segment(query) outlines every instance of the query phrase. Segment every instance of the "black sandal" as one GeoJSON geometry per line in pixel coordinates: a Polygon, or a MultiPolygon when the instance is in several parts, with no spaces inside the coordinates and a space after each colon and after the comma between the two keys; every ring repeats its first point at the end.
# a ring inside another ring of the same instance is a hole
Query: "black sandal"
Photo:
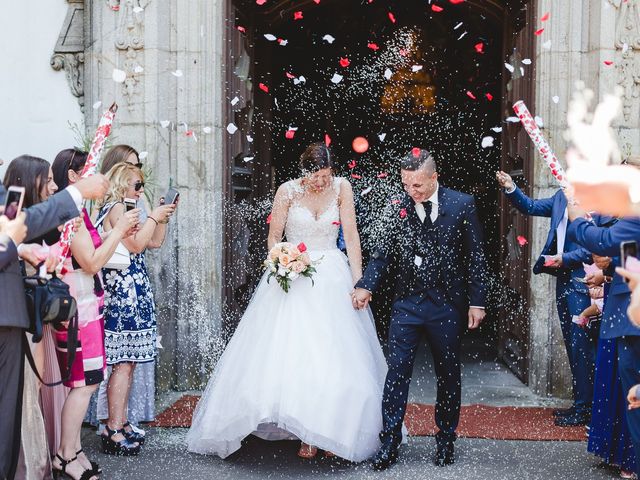
{"type": "MultiPolygon", "coordinates": [[[[71,475],[66,472],[67,465],[77,460],[77,456],[69,460],[67,460],[60,456],[60,454],[56,453],[56,458],[60,459],[61,467],[59,468],[52,467],[54,480],[64,480],[68,479],[75,480],[71,475]]],[[[96,475],[93,470],[87,470],[84,470],[82,474],[78,480],[89,480],[95,477],[96,475]]]]}
{"type": "Polygon", "coordinates": [[[105,425],[106,436],[104,432],[101,437],[103,453],[120,456],[131,456],[138,455],[140,451],[140,444],[132,442],[126,437],[126,433],[124,429],[117,430],[113,430],[108,427],[108,425],[105,425]],[[120,441],[115,441],[112,437],[120,432],[124,437],[124,439],[120,441]]]}
{"type": "MultiPolygon", "coordinates": [[[[94,474],[99,475],[102,473],[102,469],[99,465],[99,464],[95,462],[90,460],[90,463],[92,467],[92,472],[93,470],[94,474]]],[[[84,453],[82,448],[76,452],[76,456],[81,455],[79,454],[84,453]]]]}
{"type": "Polygon", "coordinates": [[[145,441],[145,435],[137,432],[128,420],[122,427],[130,427],[132,428],[131,432],[124,429],[124,435],[129,441],[133,443],[138,443],[141,447],[145,441]]]}

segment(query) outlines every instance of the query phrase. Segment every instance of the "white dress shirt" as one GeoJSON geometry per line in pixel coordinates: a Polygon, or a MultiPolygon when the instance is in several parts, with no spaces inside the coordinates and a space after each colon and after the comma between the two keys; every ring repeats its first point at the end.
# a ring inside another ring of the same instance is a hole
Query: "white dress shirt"
{"type": "Polygon", "coordinates": [[[566,239],[566,235],[568,223],[568,210],[569,209],[565,208],[562,220],[561,221],[556,229],[557,250],[557,254],[560,255],[564,253],[564,247],[566,239]]]}
{"type": "MultiPolygon", "coordinates": [[[[438,216],[438,197],[439,185],[437,182],[435,191],[427,201],[431,202],[432,206],[430,218],[432,223],[436,223],[435,222],[438,216]]],[[[425,208],[423,203],[415,203],[415,209],[421,222],[425,222],[426,214],[425,208]]]]}

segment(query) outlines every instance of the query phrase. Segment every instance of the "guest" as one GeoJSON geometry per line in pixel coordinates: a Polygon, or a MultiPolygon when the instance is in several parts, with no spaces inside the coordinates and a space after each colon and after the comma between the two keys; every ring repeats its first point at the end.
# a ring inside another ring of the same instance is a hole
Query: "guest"
{"type": "MultiPolygon", "coordinates": [[[[70,287],[70,292],[78,302],[78,343],[69,378],[64,383],[70,390],[62,411],[62,435],[53,463],[54,471],[65,473],[75,479],[94,478],[101,472],[97,464],[90,462],[84,453],[80,441],[81,426],[92,394],[103,380],[106,368],[104,340],[103,301],[103,289],[100,271],[113,254],[120,241],[134,232],[137,222],[138,209],[122,215],[103,241],[90,219],[87,211],[83,208],[83,220],[71,243],[70,255],[64,263],[65,273],[63,279],[70,287]]],[[[86,153],[73,149],[60,151],[54,162],[52,168],[59,187],[65,188],[78,182],[87,158],[86,153]]],[[[60,371],[66,371],[69,353],[67,349],[68,333],[65,326],[60,325],[55,331],[60,371]]]]}
{"type": "Polygon", "coordinates": [[[596,338],[587,331],[580,328],[572,322],[572,317],[579,314],[591,304],[587,287],[572,280],[586,275],[582,264],[591,261],[591,253],[566,238],[566,233],[569,222],[567,216],[567,201],[562,191],[558,190],[552,197],[541,199],[530,199],[518,188],[507,173],[501,171],[496,174],[499,185],[504,188],[508,199],[523,214],[532,216],[551,217],[551,225],[546,241],[540,256],[533,268],[534,274],[546,273],[556,277],[556,304],[563,336],[572,374],[573,396],[573,405],[568,409],[555,411],[555,424],[559,426],[589,425],[593,394],[593,383],[595,364],[596,338]]]}
{"type": "MultiPolygon", "coordinates": [[[[136,365],[154,361],[156,354],[156,322],[154,301],[143,253],[156,239],[164,237],[167,221],[175,210],[175,205],[160,205],[151,212],[136,234],[122,241],[131,253],[131,266],[122,270],[105,269],[105,324],[107,364],[113,366],[107,389],[109,415],[105,431],[102,435],[103,452],[113,454],[125,453],[122,447],[127,442],[143,443],[144,437],[135,431],[126,419],[126,412],[132,376],[136,365]]],[[[127,163],[119,163],[107,173],[112,184],[98,216],[107,215],[104,224],[106,233],[111,230],[125,210],[123,199],[128,198],[139,200],[144,191],[144,175],[140,169],[127,163]]]]}
{"type": "MultiPolygon", "coordinates": [[[[23,333],[30,325],[24,294],[17,249],[22,239],[29,241],[55,228],[59,225],[79,215],[82,198],[102,198],[109,183],[101,174],[83,181],[42,203],[25,209],[26,216],[13,221],[2,220],[3,233],[0,237],[0,305],[4,305],[0,312],[0,389],[0,411],[4,412],[0,417],[0,466],[0,478],[14,478],[20,449],[24,368],[23,333]],[[27,232],[24,239],[24,227],[22,223],[26,224],[27,232]]],[[[4,202],[4,186],[0,184],[0,203],[4,202]]]]}

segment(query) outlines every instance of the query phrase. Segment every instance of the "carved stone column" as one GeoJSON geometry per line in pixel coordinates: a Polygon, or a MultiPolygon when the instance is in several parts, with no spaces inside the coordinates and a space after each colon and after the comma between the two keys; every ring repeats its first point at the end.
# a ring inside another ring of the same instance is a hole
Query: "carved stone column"
{"type": "Polygon", "coordinates": [[[81,108],[84,109],[84,0],[67,0],[69,5],[67,14],[52,56],[50,62],[53,69],[57,71],[64,70],[72,94],[77,97],[81,108]]]}

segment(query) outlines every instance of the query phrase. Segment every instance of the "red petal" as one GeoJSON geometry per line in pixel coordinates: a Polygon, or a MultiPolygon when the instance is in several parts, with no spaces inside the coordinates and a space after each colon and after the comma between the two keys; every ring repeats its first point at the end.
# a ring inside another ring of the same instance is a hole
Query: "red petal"
{"type": "Polygon", "coordinates": [[[404,219],[407,215],[407,212],[406,208],[402,208],[399,213],[400,217],[404,219]]]}
{"type": "Polygon", "coordinates": [[[379,46],[375,43],[371,43],[373,42],[367,44],[368,48],[373,50],[375,51],[379,50],[379,46]]]}
{"type": "Polygon", "coordinates": [[[405,55],[406,57],[407,53],[406,49],[400,49],[399,54],[404,57],[405,55]]]}
{"type": "Polygon", "coordinates": [[[298,20],[303,19],[303,12],[301,11],[296,11],[298,12],[294,12],[294,20],[298,20]]]}
{"type": "Polygon", "coordinates": [[[417,147],[414,147],[412,150],[412,155],[416,158],[418,158],[419,157],[421,153],[421,149],[417,147]]]}
{"type": "Polygon", "coordinates": [[[604,64],[608,66],[614,65],[613,64],[614,62],[609,60],[605,60],[607,61],[604,61],[604,64]]]}
{"type": "Polygon", "coordinates": [[[294,75],[288,72],[286,72],[286,74],[287,78],[292,79],[297,78],[294,75]]]}
{"type": "Polygon", "coordinates": [[[484,44],[481,42],[474,46],[476,51],[481,54],[484,53],[484,44]]]}
{"type": "Polygon", "coordinates": [[[528,245],[528,240],[523,236],[517,236],[517,240],[518,242],[521,247],[526,245],[527,243],[528,245]]]}
{"type": "Polygon", "coordinates": [[[325,144],[327,147],[330,146],[332,140],[331,139],[329,135],[327,134],[325,134],[325,144]]]}
{"type": "Polygon", "coordinates": [[[535,34],[535,35],[539,36],[544,32],[544,28],[541,28],[539,29],[534,32],[535,34]]]}
{"type": "Polygon", "coordinates": [[[377,178],[382,179],[382,178],[386,178],[388,175],[388,173],[382,172],[384,173],[379,173],[377,176],[377,178]]]}
{"type": "Polygon", "coordinates": [[[302,253],[304,253],[307,249],[307,248],[304,242],[301,242],[301,243],[297,245],[298,250],[302,253]]]}
{"type": "Polygon", "coordinates": [[[340,60],[339,62],[341,66],[345,68],[349,66],[350,64],[350,62],[348,58],[340,58],[340,60]]]}
{"type": "Polygon", "coordinates": [[[342,223],[338,221],[334,221],[333,223],[332,221],[332,225],[340,226],[341,224],[342,223]]]}
{"type": "Polygon", "coordinates": [[[245,27],[241,26],[236,26],[237,30],[243,33],[246,33],[246,31],[245,27]]]}
{"type": "Polygon", "coordinates": [[[321,4],[320,3],[321,0],[315,0],[313,1],[317,4],[321,4]]]}
{"type": "Polygon", "coordinates": [[[449,0],[451,4],[459,4],[464,2],[466,0],[449,0]]]}
{"type": "Polygon", "coordinates": [[[394,199],[390,202],[395,205],[395,204],[399,204],[400,202],[400,200],[396,199],[394,199]]]}
{"type": "Polygon", "coordinates": [[[548,12],[546,13],[542,16],[540,20],[542,21],[540,22],[544,22],[547,21],[550,17],[550,13],[548,12]]]}
{"type": "Polygon", "coordinates": [[[392,23],[396,23],[396,19],[393,13],[391,12],[389,12],[388,15],[389,18],[392,23]]]}
{"type": "Polygon", "coordinates": [[[348,167],[351,169],[355,168],[357,164],[356,161],[357,160],[353,160],[348,163],[348,167]]]}
{"type": "Polygon", "coordinates": [[[486,93],[485,95],[488,100],[491,101],[492,101],[494,97],[493,96],[491,93],[486,93]]]}
{"type": "Polygon", "coordinates": [[[471,99],[476,100],[476,96],[470,91],[466,91],[466,95],[471,98],[471,99]]]}
{"type": "Polygon", "coordinates": [[[287,130],[286,134],[285,132],[285,137],[288,139],[293,139],[295,135],[296,131],[294,130],[287,130]]]}
{"type": "Polygon", "coordinates": [[[263,5],[265,4],[267,0],[256,0],[256,4],[259,5],[263,5]]]}
{"type": "Polygon", "coordinates": [[[272,215],[271,213],[267,216],[266,223],[269,224],[270,224],[272,219],[272,215]]]}
{"type": "Polygon", "coordinates": [[[351,174],[351,177],[355,179],[361,179],[362,177],[361,175],[353,174],[351,174]]]}
{"type": "Polygon", "coordinates": [[[263,91],[267,93],[269,92],[269,88],[263,83],[259,83],[259,88],[263,91]]]}
{"type": "Polygon", "coordinates": [[[433,4],[431,8],[433,12],[438,12],[438,13],[443,11],[444,9],[441,7],[437,5],[433,4]]]}

